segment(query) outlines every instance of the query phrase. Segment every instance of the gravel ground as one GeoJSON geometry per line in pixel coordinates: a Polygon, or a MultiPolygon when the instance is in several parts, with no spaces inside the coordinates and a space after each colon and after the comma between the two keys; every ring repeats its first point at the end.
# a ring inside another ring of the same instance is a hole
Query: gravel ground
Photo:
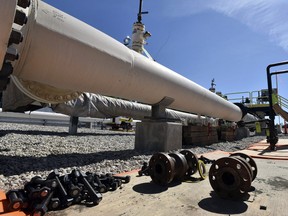
{"type": "MultiPolygon", "coordinates": [[[[148,161],[154,152],[138,152],[134,150],[134,140],[135,136],[134,132],[120,132],[96,129],[79,128],[77,136],[67,135],[68,127],[31,125],[11,123],[0,123],[0,189],[7,191],[11,189],[18,189],[22,188],[24,184],[36,175],[42,176],[44,178],[54,169],[58,169],[61,174],[70,173],[72,169],[79,168],[84,171],[88,171],[100,173],[118,173],[141,168],[143,162],[148,161]]],[[[194,153],[199,154],[215,150],[232,151],[243,149],[255,142],[265,139],[263,136],[253,136],[240,141],[230,142],[223,142],[204,147],[196,146],[184,146],[184,148],[191,149],[194,153]]]]}

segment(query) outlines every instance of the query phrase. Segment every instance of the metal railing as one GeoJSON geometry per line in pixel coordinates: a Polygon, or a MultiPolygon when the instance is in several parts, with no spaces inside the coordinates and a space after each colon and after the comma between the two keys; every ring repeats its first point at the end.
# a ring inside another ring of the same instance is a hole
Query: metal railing
{"type": "MultiPolygon", "coordinates": [[[[261,90],[259,91],[253,91],[249,92],[249,91],[242,92],[228,93],[224,95],[224,96],[228,101],[238,103],[242,103],[249,107],[258,106],[269,106],[269,99],[268,95],[264,94],[263,95],[263,91],[265,93],[265,90],[261,90]]],[[[278,103],[281,108],[284,109],[288,110],[288,99],[276,94],[273,94],[276,96],[276,100],[274,101],[273,99],[273,104],[276,103],[278,103]]],[[[276,88],[273,92],[277,92],[276,88]]]]}
{"type": "Polygon", "coordinates": [[[283,108],[287,110],[288,110],[288,99],[285,98],[279,95],[278,96],[278,102],[279,106],[283,109],[283,108]]]}
{"type": "Polygon", "coordinates": [[[248,106],[262,105],[267,106],[269,105],[269,99],[268,95],[263,95],[263,90],[259,90],[261,91],[254,91],[248,92],[250,91],[242,92],[228,93],[223,96],[226,97],[228,101],[242,103],[248,106]]]}

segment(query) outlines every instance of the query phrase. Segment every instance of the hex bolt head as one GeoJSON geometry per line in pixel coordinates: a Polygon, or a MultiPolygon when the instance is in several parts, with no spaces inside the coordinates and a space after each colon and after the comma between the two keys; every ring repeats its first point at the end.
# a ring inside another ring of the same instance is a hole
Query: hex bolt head
{"type": "Polygon", "coordinates": [[[1,70],[0,71],[0,78],[6,78],[11,75],[13,71],[13,67],[11,63],[4,63],[1,70]]]}
{"type": "Polygon", "coordinates": [[[76,186],[74,186],[74,185],[70,187],[68,193],[71,197],[75,198],[79,196],[81,191],[80,192],[80,188],[76,186]]]}
{"type": "Polygon", "coordinates": [[[42,216],[43,215],[41,211],[37,211],[33,212],[32,216],[42,216]]]}
{"type": "Polygon", "coordinates": [[[60,205],[60,199],[57,197],[55,197],[51,199],[49,205],[49,209],[53,210],[57,209],[60,205]]]}
{"type": "Polygon", "coordinates": [[[19,54],[17,50],[18,49],[16,49],[12,47],[8,47],[7,50],[5,57],[5,60],[12,61],[14,61],[18,59],[19,58],[19,54]]]}
{"type": "Polygon", "coordinates": [[[12,205],[12,209],[15,210],[20,209],[21,205],[21,202],[19,201],[17,202],[16,202],[12,205]]]}
{"type": "Polygon", "coordinates": [[[40,191],[40,197],[44,198],[45,197],[49,194],[49,191],[46,189],[44,189],[40,191]]]}
{"type": "Polygon", "coordinates": [[[13,43],[16,44],[18,44],[22,42],[23,40],[23,36],[22,32],[16,29],[12,29],[12,31],[10,35],[9,41],[8,43],[9,45],[13,43]]]}
{"type": "Polygon", "coordinates": [[[116,179],[119,179],[123,181],[123,183],[129,183],[131,179],[131,176],[127,175],[128,176],[112,176],[116,179]]]}
{"type": "Polygon", "coordinates": [[[23,201],[18,195],[18,191],[16,190],[11,190],[7,192],[6,196],[9,201],[8,209],[13,210],[11,211],[16,211],[21,209],[23,205],[23,201]]]}
{"type": "Polygon", "coordinates": [[[21,26],[27,23],[27,17],[25,13],[19,10],[16,10],[15,18],[14,19],[14,23],[21,25],[21,26]]]}
{"type": "Polygon", "coordinates": [[[98,186],[98,189],[100,193],[106,193],[107,191],[107,187],[106,186],[102,184],[103,185],[98,186]]]}
{"type": "Polygon", "coordinates": [[[31,2],[29,1],[31,0],[18,0],[17,5],[21,7],[25,8],[29,7],[31,2]]]}

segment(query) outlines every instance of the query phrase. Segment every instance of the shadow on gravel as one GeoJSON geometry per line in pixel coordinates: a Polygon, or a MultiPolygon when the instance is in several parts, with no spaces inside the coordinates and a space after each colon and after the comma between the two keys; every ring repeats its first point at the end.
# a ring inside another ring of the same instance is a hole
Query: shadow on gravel
{"type": "Polygon", "coordinates": [[[14,133],[15,134],[33,135],[38,136],[36,135],[51,136],[58,136],[62,137],[75,136],[80,136],[78,137],[85,136],[135,136],[135,134],[133,133],[125,133],[127,132],[119,133],[96,133],[98,132],[91,133],[79,132],[75,135],[71,135],[66,132],[49,131],[31,130],[24,131],[22,130],[1,130],[0,132],[0,136],[4,136],[8,134],[14,133]]]}
{"type": "Polygon", "coordinates": [[[94,153],[74,153],[70,154],[50,155],[43,157],[28,157],[12,156],[8,156],[0,155],[0,175],[9,176],[15,175],[19,175],[26,172],[37,171],[49,171],[55,169],[63,168],[72,167],[76,166],[77,167],[98,163],[104,160],[113,160],[117,159],[122,160],[127,160],[134,156],[141,155],[149,155],[153,153],[140,153],[133,150],[122,150],[120,151],[105,151],[94,153]],[[13,164],[13,166],[10,165],[13,164]]]}

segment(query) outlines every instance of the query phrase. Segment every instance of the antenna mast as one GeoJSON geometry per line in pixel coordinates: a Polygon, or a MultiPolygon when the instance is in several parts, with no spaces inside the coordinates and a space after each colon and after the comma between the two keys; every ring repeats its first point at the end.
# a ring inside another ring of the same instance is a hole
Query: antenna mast
{"type": "Polygon", "coordinates": [[[142,19],[142,14],[148,14],[149,12],[148,11],[142,12],[143,0],[140,0],[139,7],[139,11],[137,16],[138,20],[138,23],[141,23],[142,19]]]}

